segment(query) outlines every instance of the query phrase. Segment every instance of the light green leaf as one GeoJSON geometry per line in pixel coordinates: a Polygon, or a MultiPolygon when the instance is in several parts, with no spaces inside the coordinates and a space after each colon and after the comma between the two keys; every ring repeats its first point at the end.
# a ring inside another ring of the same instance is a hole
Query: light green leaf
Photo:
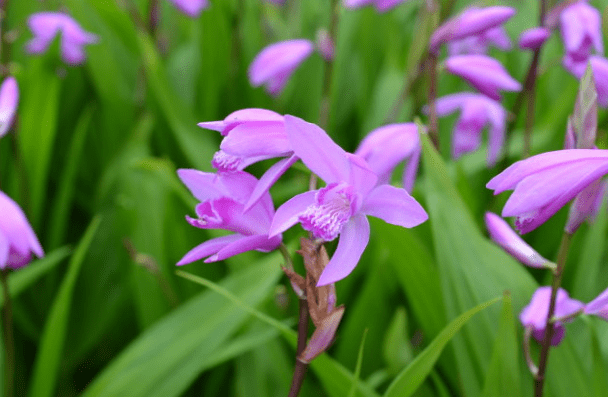
{"type": "Polygon", "coordinates": [[[384,395],[384,397],[407,397],[413,394],[432,370],[441,353],[446,345],[461,328],[466,323],[477,313],[486,308],[499,301],[502,298],[498,297],[487,302],[481,304],[473,308],[462,314],[448,324],[446,328],[431,342],[427,348],[415,358],[413,362],[400,373],[391,384],[384,395]]]}
{"type": "Polygon", "coordinates": [[[364,348],[367,334],[368,330],[366,328],[363,334],[358,353],[357,362],[355,370],[353,382],[350,390],[348,396],[351,397],[355,397],[359,381],[361,370],[362,365],[364,348]]]}

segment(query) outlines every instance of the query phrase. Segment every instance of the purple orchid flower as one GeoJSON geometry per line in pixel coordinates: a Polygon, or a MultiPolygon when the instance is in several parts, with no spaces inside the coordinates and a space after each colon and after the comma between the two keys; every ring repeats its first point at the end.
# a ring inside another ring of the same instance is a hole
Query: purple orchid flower
{"type": "Polygon", "coordinates": [[[494,28],[486,30],[478,34],[465,37],[465,38],[457,40],[452,40],[448,42],[448,53],[450,56],[472,54],[486,54],[490,46],[493,46],[501,50],[506,51],[510,50],[512,46],[511,41],[502,25],[494,28]]]}
{"type": "Polygon", "coordinates": [[[350,274],[359,260],[369,240],[370,230],[367,215],[375,216],[389,223],[405,227],[413,227],[425,221],[429,217],[419,203],[404,190],[388,185],[376,185],[378,177],[361,157],[346,152],[333,142],[329,136],[319,127],[295,117],[285,115],[285,129],[295,153],[308,168],[328,184],[323,188],[297,195],[278,208],[271,225],[269,235],[277,235],[299,222],[305,230],[310,231],[317,240],[330,241],[341,235],[336,251],[319,278],[318,286],[334,283],[350,274]]]}
{"type": "Polygon", "coordinates": [[[381,13],[385,12],[408,0],[344,0],[344,6],[347,8],[354,9],[362,7],[369,5],[373,5],[377,11],[381,13]]]}
{"type": "Polygon", "coordinates": [[[316,47],[319,52],[324,59],[329,62],[333,60],[335,55],[335,46],[329,33],[326,29],[321,29],[317,31],[316,38],[316,47]]]}
{"type": "Polygon", "coordinates": [[[484,95],[466,92],[449,95],[439,98],[436,102],[437,116],[445,116],[459,109],[461,110],[461,115],[454,128],[452,139],[452,156],[457,159],[463,154],[477,150],[480,146],[482,141],[482,132],[485,125],[489,123],[489,130],[487,162],[489,166],[495,165],[504,144],[506,119],[506,111],[499,102],[491,99],[484,95]]]}
{"type": "Polygon", "coordinates": [[[535,50],[542,46],[546,40],[550,37],[551,31],[544,27],[536,27],[529,29],[522,32],[519,38],[519,48],[524,49],[535,50]]]}
{"type": "MultiPolygon", "coordinates": [[[[545,286],[537,289],[533,295],[531,301],[522,311],[519,318],[524,327],[532,330],[532,334],[537,341],[542,342],[545,332],[547,316],[549,312],[549,308],[551,293],[551,287],[545,286]]],[[[567,292],[560,288],[557,293],[554,318],[566,318],[573,315],[578,312],[582,312],[584,305],[582,302],[570,298],[567,292]]],[[[551,341],[551,346],[557,346],[562,340],[565,334],[565,330],[563,320],[554,322],[554,332],[551,341]]]]}
{"type": "Polygon", "coordinates": [[[593,48],[597,54],[603,54],[603,44],[601,26],[601,17],[599,12],[585,1],[581,0],[576,2],[562,10],[560,14],[560,28],[566,52],[563,63],[566,68],[576,75],[576,70],[582,67],[583,71],[589,57],[593,48]]]}
{"type": "Polygon", "coordinates": [[[283,116],[269,110],[252,108],[239,110],[230,114],[222,121],[217,121],[198,123],[200,127],[220,132],[225,137],[220,146],[220,150],[214,154],[212,165],[221,173],[241,171],[250,165],[263,160],[279,157],[285,157],[268,169],[260,179],[249,200],[245,207],[245,211],[252,207],[270,188],[298,159],[293,153],[285,131],[283,116]]]}
{"type": "Polygon", "coordinates": [[[459,55],[450,57],[445,62],[445,67],[447,71],[464,79],[470,84],[482,93],[491,98],[497,100],[502,100],[498,90],[513,91],[521,91],[521,84],[510,76],[500,62],[493,58],[483,55],[459,55]]]}
{"type": "Polygon", "coordinates": [[[169,0],[179,10],[183,13],[193,18],[197,17],[201,14],[202,10],[206,9],[209,5],[208,0],[169,0]]]}
{"type": "Polygon", "coordinates": [[[15,117],[19,98],[19,91],[16,79],[10,76],[5,79],[0,87],[0,138],[6,134],[12,125],[15,117]]]}
{"type": "Polygon", "coordinates": [[[60,33],[60,42],[62,57],[65,63],[73,66],[83,63],[86,57],[84,50],[85,45],[97,43],[98,39],[97,36],[84,30],[76,21],[67,14],[56,12],[43,12],[32,14],[28,19],[28,25],[34,36],[26,45],[27,52],[34,54],[40,54],[46,51],[56,35],[60,33]]]}
{"type": "Polygon", "coordinates": [[[282,238],[280,234],[269,237],[268,232],[274,213],[274,207],[269,193],[264,194],[260,200],[248,212],[244,213],[244,207],[257,183],[257,179],[246,172],[237,172],[221,174],[213,174],[191,169],[179,169],[178,175],[182,181],[197,199],[202,202],[196,206],[197,219],[186,216],[187,221],[193,226],[204,229],[220,229],[232,231],[234,234],[212,239],[199,245],[187,253],[176,265],[184,265],[206,257],[205,262],[215,262],[251,250],[266,252],[272,251],[280,245],[282,238]]]}
{"type": "Polygon", "coordinates": [[[491,238],[508,253],[513,257],[525,265],[536,268],[546,268],[550,262],[542,256],[525,242],[509,225],[509,224],[496,214],[490,212],[486,212],[485,217],[485,223],[491,238]]]}
{"type": "Polygon", "coordinates": [[[31,261],[33,252],[37,257],[44,257],[44,252],[25,215],[17,203],[1,191],[0,192],[0,225],[0,269],[7,269],[5,268],[17,269],[26,265],[31,261]]]}
{"type": "Polygon", "coordinates": [[[288,80],[295,70],[305,59],[311,55],[314,50],[314,45],[311,41],[303,39],[296,39],[275,43],[264,48],[255,58],[251,64],[248,71],[250,83],[255,87],[262,85],[266,85],[266,91],[271,95],[275,96],[279,95],[285,86],[288,80]]]}
{"type": "Polygon", "coordinates": [[[502,212],[503,217],[516,216],[516,228],[523,234],[533,230],[543,223],[548,219],[586,187],[608,173],[608,150],[580,149],[573,149],[543,153],[515,163],[487,183],[486,188],[493,189],[495,195],[507,190],[515,190],[505,205],[502,212]]]}
{"type": "Polygon", "coordinates": [[[369,133],[366,138],[362,141],[355,153],[366,160],[371,170],[375,172],[378,177],[378,184],[389,184],[392,173],[396,166],[404,160],[406,163],[402,179],[403,186],[408,192],[412,191],[418,168],[421,151],[420,138],[419,140],[418,129],[415,123],[403,123],[401,124],[391,124],[376,129],[369,133]]]}
{"type": "Polygon", "coordinates": [[[501,26],[516,13],[515,8],[500,6],[482,8],[472,7],[466,9],[458,15],[445,22],[435,30],[430,39],[429,52],[437,54],[442,44],[456,40],[460,40],[470,36],[480,35],[486,31],[501,26]]]}

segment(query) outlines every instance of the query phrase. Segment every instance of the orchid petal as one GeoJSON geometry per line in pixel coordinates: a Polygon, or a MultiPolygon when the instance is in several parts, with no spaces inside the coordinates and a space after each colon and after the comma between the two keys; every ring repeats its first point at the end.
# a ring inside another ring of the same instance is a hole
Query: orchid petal
{"type": "Polygon", "coordinates": [[[428,219],[428,215],[419,203],[403,189],[388,185],[382,185],[375,188],[367,197],[361,209],[362,213],[379,218],[388,223],[408,228],[416,226],[422,223],[428,219]]]}
{"type": "Polygon", "coordinates": [[[206,259],[204,262],[207,263],[218,261],[252,250],[259,250],[265,252],[271,251],[277,248],[281,243],[281,238],[280,234],[270,239],[267,235],[253,235],[244,237],[227,245],[219,250],[216,254],[206,259]]]}
{"type": "MultiPolygon", "coordinates": [[[[270,188],[299,158],[294,155],[287,158],[282,159],[269,168],[262,176],[258,182],[245,206],[244,210],[247,211],[251,208],[268,192],[270,188]]],[[[270,205],[272,208],[272,200],[268,194],[270,201],[270,205]]],[[[273,207],[271,211],[274,211],[273,207]]]]}
{"type": "Polygon", "coordinates": [[[218,251],[226,246],[246,237],[238,234],[229,235],[209,240],[197,246],[188,252],[176,265],[179,266],[191,263],[218,252],[218,251]]]}
{"type": "Polygon", "coordinates": [[[1,231],[0,233],[0,269],[4,269],[5,268],[8,261],[10,248],[10,244],[8,240],[1,231]]]}
{"type": "Polygon", "coordinates": [[[351,218],[342,230],[336,250],[332,258],[326,266],[318,280],[317,287],[327,285],[343,279],[351,273],[356,266],[369,241],[370,231],[370,225],[365,215],[361,214],[357,214],[351,218]]]}
{"type": "Polygon", "coordinates": [[[252,121],[251,122],[243,123],[233,128],[227,136],[221,142],[220,149],[234,155],[243,156],[260,156],[273,155],[274,157],[283,155],[291,151],[291,149],[288,138],[285,132],[285,128],[283,122],[252,121]]]}
{"type": "Polygon", "coordinates": [[[315,202],[315,198],[317,191],[310,191],[295,196],[278,208],[273,219],[271,226],[270,226],[268,235],[272,237],[277,235],[288,229],[292,226],[297,223],[300,215],[303,212],[311,205],[315,202]]]}
{"type": "Polygon", "coordinates": [[[289,138],[294,153],[300,158],[309,169],[320,177],[327,183],[346,181],[350,180],[350,166],[346,152],[339,146],[319,127],[296,117],[285,115],[285,129],[289,138]]]}

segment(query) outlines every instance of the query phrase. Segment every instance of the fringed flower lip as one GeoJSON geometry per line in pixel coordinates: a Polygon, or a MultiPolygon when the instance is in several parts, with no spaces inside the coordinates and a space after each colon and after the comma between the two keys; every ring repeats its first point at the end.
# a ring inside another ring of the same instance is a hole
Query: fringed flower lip
{"type": "Polygon", "coordinates": [[[377,185],[377,176],[360,156],[349,154],[332,141],[330,137],[319,127],[295,117],[286,115],[285,120],[286,131],[296,156],[300,158],[308,168],[328,184],[323,188],[297,195],[278,208],[270,229],[269,236],[276,235],[299,223],[316,238],[326,242],[341,236],[335,253],[318,280],[317,286],[330,284],[342,279],[353,271],[368,243],[370,235],[370,226],[366,216],[375,216],[389,223],[405,227],[413,227],[427,220],[428,216],[419,203],[404,190],[388,185],[377,185]]]}

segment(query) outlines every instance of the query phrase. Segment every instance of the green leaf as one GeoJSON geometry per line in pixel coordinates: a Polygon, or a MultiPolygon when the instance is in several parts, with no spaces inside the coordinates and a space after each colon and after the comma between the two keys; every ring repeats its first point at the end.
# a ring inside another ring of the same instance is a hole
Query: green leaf
{"type": "Polygon", "coordinates": [[[431,342],[427,348],[415,358],[413,362],[398,375],[391,384],[384,395],[384,397],[407,397],[413,394],[432,370],[441,353],[446,345],[461,328],[466,323],[477,313],[486,308],[499,301],[502,297],[498,297],[487,302],[481,304],[473,308],[462,314],[449,323],[439,335],[431,342]]]}
{"type": "Polygon", "coordinates": [[[101,217],[95,217],[91,222],[72,257],[69,264],[67,273],[62,283],[47,320],[45,326],[34,366],[32,380],[30,386],[29,395],[39,397],[51,396],[55,395],[55,389],[58,378],[69,317],[73,290],[87,251],[94,237],[101,220],[101,217]]]}
{"type": "Polygon", "coordinates": [[[591,318],[586,318],[591,337],[591,350],[593,359],[592,362],[592,382],[593,392],[596,397],[600,397],[605,396],[606,392],[608,389],[608,367],[605,362],[595,326],[591,318]]]}
{"type": "MultiPolygon", "coordinates": [[[[509,290],[514,298],[514,305],[517,311],[521,309],[536,287],[536,283],[524,267],[481,234],[467,207],[458,193],[450,178],[446,165],[432,146],[426,134],[421,134],[424,164],[427,177],[426,181],[427,203],[442,288],[447,317],[453,317],[471,307],[509,290]]],[[[455,338],[453,345],[459,374],[464,393],[468,395],[477,396],[480,392],[492,352],[492,343],[497,327],[497,311],[486,311],[465,326],[462,333],[455,338]]]]}
{"type": "Polygon", "coordinates": [[[44,205],[46,201],[46,193],[51,157],[56,137],[59,106],[59,97],[61,84],[58,76],[44,62],[44,58],[30,60],[27,76],[27,83],[19,113],[21,123],[18,134],[19,144],[30,187],[29,198],[30,207],[28,212],[31,214],[29,219],[35,229],[39,229],[42,219],[44,205]]]}
{"type": "MultiPolygon", "coordinates": [[[[342,397],[348,394],[350,385],[354,382],[355,376],[339,363],[331,358],[325,352],[312,361],[310,365],[324,386],[327,394],[333,397],[342,397]]],[[[220,294],[234,303],[244,311],[246,311],[260,320],[274,327],[281,332],[284,337],[295,350],[297,343],[297,336],[296,332],[284,324],[246,304],[243,299],[235,295],[222,286],[197,276],[181,271],[176,271],[178,275],[205,286],[220,294]]],[[[359,394],[368,397],[377,397],[376,393],[364,383],[358,383],[358,388],[359,394]]]]}
{"type": "MultiPolygon", "coordinates": [[[[247,313],[240,307],[211,291],[205,291],[170,313],[144,332],[104,369],[85,391],[84,396],[160,396],[164,397],[181,395],[194,379],[206,368],[226,358],[221,356],[228,340],[247,319],[247,313]]],[[[217,287],[224,291],[233,291],[239,299],[255,306],[266,297],[275,285],[280,273],[277,255],[271,255],[263,261],[227,278],[217,287]]]]}
{"type": "MultiPolygon", "coordinates": [[[[11,298],[15,298],[30,286],[35,283],[38,279],[54,268],[66,258],[70,252],[70,248],[64,247],[55,250],[45,256],[45,257],[32,262],[26,267],[18,271],[11,273],[8,278],[9,292],[11,298]]],[[[2,286],[0,286],[0,307],[4,306],[4,299],[2,291],[2,286]]]]}
{"type": "Polygon", "coordinates": [[[395,375],[412,361],[414,356],[410,342],[407,336],[408,328],[406,311],[403,307],[399,307],[396,311],[392,321],[386,332],[383,351],[385,360],[389,371],[395,375]]]}
{"type": "Polygon", "coordinates": [[[70,210],[76,186],[75,182],[76,176],[81,159],[85,141],[92,119],[94,109],[92,105],[86,108],[80,117],[76,126],[72,140],[69,148],[64,170],[61,177],[58,190],[50,216],[50,226],[48,236],[48,247],[53,248],[58,247],[63,240],[67,227],[70,223],[70,210]]]}
{"type": "Polygon", "coordinates": [[[504,293],[502,309],[500,320],[499,329],[494,342],[494,348],[485,380],[485,385],[483,391],[482,396],[487,397],[498,397],[521,396],[520,361],[519,351],[520,347],[518,343],[516,323],[513,313],[510,294],[504,293]]]}
{"type": "Polygon", "coordinates": [[[367,334],[368,330],[365,328],[362,338],[359,349],[353,382],[348,395],[350,397],[355,397],[357,388],[359,381],[361,370],[362,365],[364,348],[367,334]]]}

